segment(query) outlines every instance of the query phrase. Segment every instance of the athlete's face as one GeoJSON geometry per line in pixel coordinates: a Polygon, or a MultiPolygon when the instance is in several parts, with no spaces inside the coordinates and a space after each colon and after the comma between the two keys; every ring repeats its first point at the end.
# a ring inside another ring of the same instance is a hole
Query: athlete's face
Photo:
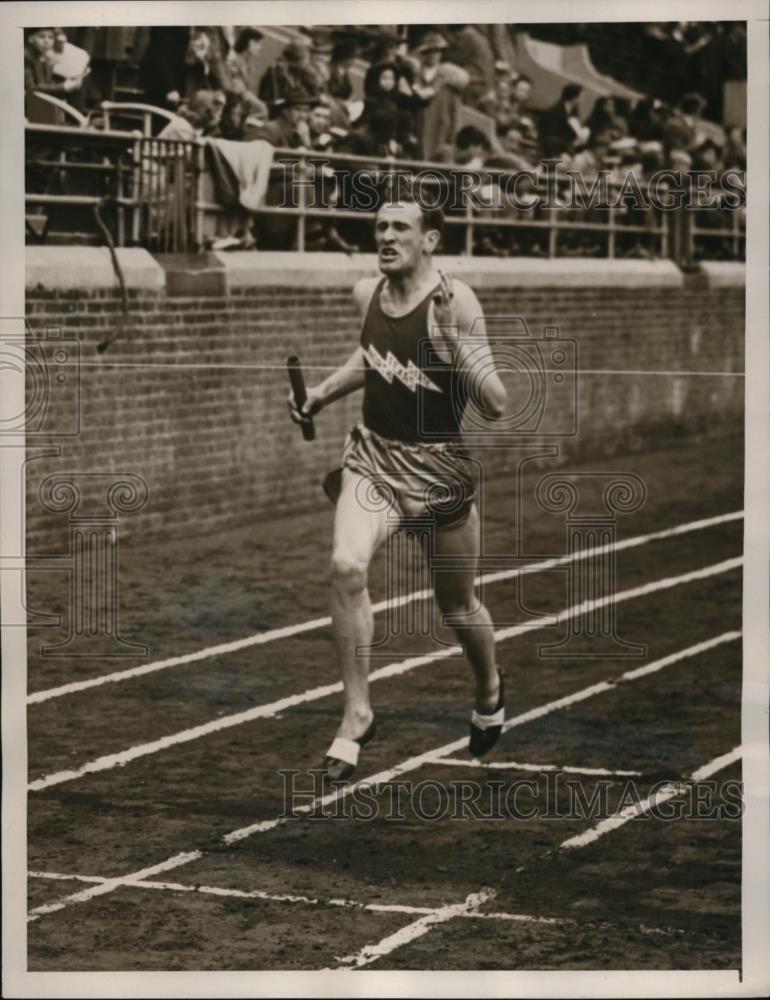
{"type": "Polygon", "coordinates": [[[406,273],[416,269],[422,259],[433,252],[438,241],[438,233],[434,230],[425,231],[422,214],[418,205],[411,203],[385,205],[378,212],[375,224],[375,240],[378,252],[380,270],[386,274],[395,274],[406,273]]]}

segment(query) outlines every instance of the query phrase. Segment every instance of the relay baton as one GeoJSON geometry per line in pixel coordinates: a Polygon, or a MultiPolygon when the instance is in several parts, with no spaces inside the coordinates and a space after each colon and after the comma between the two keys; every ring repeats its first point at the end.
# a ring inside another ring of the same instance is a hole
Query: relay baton
{"type": "MultiPolygon", "coordinates": [[[[296,407],[300,414],[307,399],[306,387],[299,357],[291,354],[287,359],[288,374],[296,407]]],[[[315,440],[315,428],[312,418],[308,417],[307,422],[300,425],[303,437],[307,441],[315,440]]]]}

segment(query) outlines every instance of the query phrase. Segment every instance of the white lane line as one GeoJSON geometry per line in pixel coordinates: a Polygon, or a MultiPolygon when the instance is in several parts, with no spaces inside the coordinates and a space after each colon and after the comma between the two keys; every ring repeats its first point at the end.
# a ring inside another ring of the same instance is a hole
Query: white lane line
{"type": "Polygon", "coordinates": [[[484,762],[473,759],[465,759],[446,757],[436,757],[431,760],[431,764],[454,766],[469,768],[478,768],[500,770],[509,770],[540,773],[545,772],[560,772],[593,776],[606,776],[639,777],[644,773],[637,770],[611,770],[603,768],[521,763],[510,761],[502,761],[484,762]]]}
{"type": "Polygon", "coordinates": [[[122,886],[136,882],[149,877],[190,863],[201,859],[205,853],[196,849],[195,851],[179,853],[155,865],[147,867],[128,875],[105,879],[104,881],[59,900],[39,906],[30,911],[28,918],[28,923],[44,915],[58,911],[71,904],[85,902],[95,897],[109,893],[122,886]]]}
{"type": "Polygon", "coordinates": [[[468,912],[473,911],[495,896],[494,889],[483,889],[479,892],[470,894],[463,902],[442,906],[403,927],[374,944],[364,946],[361,950],[354,954],[338,959],[337,969],[357,969],[370,964],[424,935],[433,927],[468,912]]]}
{"type": "MultiPolygon", "coordinates": [[[[242,890],[203,885],[143,880],[138,882],[133,878],[124,882],[127,887],[186,893],[194,893],[222,897],[282,903],[294,903],[317,906],[325,906],[388,913],[401,913],[411,915],[426,915],[434,913],[436,908],[390,903],[368,903],[342,898],[321,898],[290,894],[274,894],[259,890],[242,890]]],[[[468,911],[458,915],[466,918],[547,924],[571,923],[570,918],[541,917],[525,914],[502,912],[481,913],[468,911]]],[[[30,871],[27,875],[31,878],[56,881],[78,881],[94,884],[101,884],[110,880],[102,876],[92,876],[35,871],[30,871]]]]}
{"type": "MultiPolygon", "coordinates": [[[[104,755],[88,762],[78,768],[49,773],[28,783],[28,791],[35,792],[63,783],[79,779],[86,775],[124,766],[132,761],[217,732],[262,718],[272,717],[286,709],[342,691],[342,682],[337,682],[293,695],[228,716],[224,716],[185,730],[115,753],[104,755]]],[[[669,577],[567,608],[555,615],[547,616],[526,624],[511,626],[494,632],[495,642],[501,642],[518,635],[559,624],[597,609],[736,569],[743,563],[740,556],[674,577],[669,577]]],[[[460,646],[446,647],[390,664],[371,672],[370,682],[402,674],[421,666],[461,653],[460,646]]]]}
{"type": "MultiPolygon", "coordinates": [[[[27,704],[36,704],[103,685],[122,681],[178,666],[236,652],[250,647],[268,643],[329,626],[332,618],[327,616],[265,631],[241,639],[88,679],[34,692],[27,696],[27,704]]],[[[621,551],[657,541],[743,519],[743,511],[738,511],[686,523],[620,541],[613,547],[613,551],[621,551]]],[[[476,579],[476,585],[494,583],[546,570],[591,557],[607,549],[597,545],[579,552],[547,559],[515,568],[484,574],[476,579]]],[[[425,589],[375,603],[371,608],[375,613],[429,598],[432,592],[425,589]]]]}
{"type": "MultiPolygon", "coordinates": [[[[392,780],[398,775],[419,768],[437,756],[448,756],[467,746],[468,736],[408,759],[390,769],[349,784],[294,810],[296,814],[310,812],[345,797],[363,785],[376,786],[392,780]]],[[[612,690],[621,682],[637,679],[639,671],[628,671],[615,680],[595,684],[521,714],[508,720],[502,728],[506,731],[604,692],[612,690]]],[[[663,658],[648,665],[650,673],[728,642],[735,641],[741,637],[741,631],[727,632],[663,658]]],[[[153,874],[183,866],[204,857],[204,851],[196,851],[177,855],[149,870],[145,869],[111,881],[111,888],[103,891],[113,891],[122,882],[134,882],[153,874]]],[[[270,830],[288,821],[289,817],[280,817],[258,822],[223,835],[222,841],[226,846],[246,839],[254,834],[270,830]]],[[[44,913],[50,913],[91,898],[91,890],[64,897],[57,901],[31,910],[28,919],[34,920],[44,913]]]]}
{"type": "MultiPolygon", "coordinates": [[[[589,830],[567,839],[559,845],[560,849],[572,849],[582,847],[594,842],[607,833],[618,828],[638,816],[645,814],[658,805],[682,794],[687,786],[683,783],[672,783],[658,789],[642,802],[631,805],[614,815],[602,820],[589,830]]],[[[697,781],[703,780],[741,759],[741,747],[738,746],[731,751],[716,758],[696,771],[690,776],[690,780],[697,781]]]]}

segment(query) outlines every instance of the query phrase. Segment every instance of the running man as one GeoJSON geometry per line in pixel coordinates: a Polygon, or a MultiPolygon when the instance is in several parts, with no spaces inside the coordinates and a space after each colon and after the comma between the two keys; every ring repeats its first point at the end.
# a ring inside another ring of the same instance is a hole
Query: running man
{"type": "Polygon", "coordinates": [[[373,618],[367,587],[368,568],[376,551],[399,526],[387,504],[371,504],[371,484],[378,484],[400,516],[433,515],[431,552],[440,558],[457,557],[468,569],[435,570],[434,591],[440,611],[447,616],[475,674],[475,706],[471,718],[470,752],[477,757],[489,750],[499,738],[504,718],[503,678],[496,665],[492,621],[474,592],[475,560],[479,555],[480,529],[470,459],[462,447],[460,426],[468,388],[489,419],[502,417],[506,394],[487,345],[481,306],[472,288],[437,271],[433,258],[444,225],[441,210],[427,210],[414,201],[402,198],[398,203],[384,204],[377,213],[374,232],[382,278],[361,278],[354,287],[354,299],[363,321],[360,345],[344,365],[308,392],[301,414],[289,396],[291,419],[300,424],[335,400],[363,387],[363,419],[349,435],[338,475],[331,474],[324,485],[336,501],[331,577],[331,610],[335,644],[344,683],[344,716],[323,765],[329,778],[336,780],[351,777],[361,748],[374,736],[375,726],[368,685],[369,655],[356,655],[356,648],[369,648],[373,635],[373,618]]]}

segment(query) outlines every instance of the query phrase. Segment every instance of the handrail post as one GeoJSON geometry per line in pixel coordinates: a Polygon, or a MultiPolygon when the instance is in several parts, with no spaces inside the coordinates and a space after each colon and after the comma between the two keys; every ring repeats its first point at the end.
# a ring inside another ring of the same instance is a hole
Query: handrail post
{"type": "Polygon", "coordinates": [[[198,142],[193,148],[194,155],[193,160],[194,170],[193,187],[195,194],[194,221],[194,236],[196,249],[200,250],[203,246],[204,240],[203,232],[204,224],[203,189],[205,166],[205,151],[203,142],[198,142]]]}
{"type": "Polygon", "coordinates": [[[556,222],[558,221],[556,217],[558,210],[557,206],[550,204],[547,208],[549,215],[548,246],[548,258],[552,259],[556,257],[557,243],[557,229],[556,222]]]}
{"type": "Polygon", "coordinates": [[[299,213],[297,219],[297,251],[301,253],[305,253],[306,219],[307,202],[306,179],[308,175],[307,170],[307,161],[304,155],[300,153],[299,168],[300,175],[299,194],[299,213]]]}
{"type": "Polygon", "coordinates": [[[133,161],[131,190],[132,194],[131,235],[132,243],[137,246],[140,242],[140,222],[142,186],[141,181],[141,139],[137,138],[133,144],[131,153],[133,161]]]}
{"type": "Polygon", "coordinates": [[[121,247],[125,247],[125,208],[123,202],[123,195],[124,191],[123,182],[123,165],[120,152],[118,152],[116,158],[115,164],[116,180],[115,187],[116,199],[117,233],[117,246],[121,247]]]}
{"type": "Polygon", "coordinates": [[[474,237],[473,214],[473,209],[469,192],[465,191],[464,185],[462,189],[466,197],[465,212],[465,254],[469,256],[473,256],[474,248],[474,237]]]}
{"type": "Polygon", "coordinates": [[[608,209],[607,236],[607,253],[608,259],[615,259],[616,243],[616,212],[618,209],[610,202],[608,209]]]}

